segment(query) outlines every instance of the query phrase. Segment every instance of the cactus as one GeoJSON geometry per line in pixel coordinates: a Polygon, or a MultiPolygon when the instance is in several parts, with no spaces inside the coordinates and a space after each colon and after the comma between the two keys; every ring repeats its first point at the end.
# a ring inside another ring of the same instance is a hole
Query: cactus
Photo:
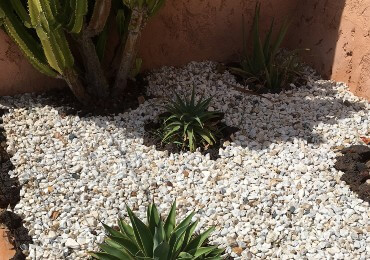
{"type": "Polygon", "coordinates": [[[32,65],[41,72],[51,77],[64,79],[78,100],[85,104],[95,104],[97,100],[106,98],[113,93],[121,95],[127,84],[127,80],[132,69],[136,70],[136,46],[140,33],[148,18],[156,13],[166,0],[8,0],[0,2],[0,26],[14,41],[32,65]],[[119,67],[113,87],[109,86],[110,79],[106,77],[106,72],[113,68],[104,68],[101,64],[106,49],[109,30],[108,23],[112,21],[117,22],[118,33],[122,52],[118,52],[119,67]],[[110,17],[117,17],[111,20],[110,17]]]}

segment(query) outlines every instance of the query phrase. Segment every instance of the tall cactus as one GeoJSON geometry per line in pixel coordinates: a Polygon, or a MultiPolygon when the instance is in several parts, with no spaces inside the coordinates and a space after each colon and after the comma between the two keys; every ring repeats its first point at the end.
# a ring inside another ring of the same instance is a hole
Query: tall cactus
{"type": "Polygon", "coordinates": [[[51,77],[60,78],[65,80],[76,97],[84,104],[91,104],[99,99],[106,98],[113,93],[121,95],[127,84],[127,78],[136,58],[136,48],[138,37],[148,18],[154,14],[163,4],[165,0],[9,0],[5,1],[0,0],[0,25],[16,43],[33,66],[41,72],[51,77]],[[106,72],[113,68],[103,68],[100,62],[106,49],[109,30],[108,21],[115,21],[119,30],[121,49],[119,53],[119,68],[112,87],[107,83],[112,81],[106,77],[106,72]]]}

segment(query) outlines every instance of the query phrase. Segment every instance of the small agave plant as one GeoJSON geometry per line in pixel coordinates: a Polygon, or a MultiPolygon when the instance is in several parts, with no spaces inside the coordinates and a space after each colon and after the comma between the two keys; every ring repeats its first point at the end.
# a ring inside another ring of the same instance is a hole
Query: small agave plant
{"type": "Polygon", "coordinates": [[[157,207],[153,204],[149,205],[147,211],[147,224],[144,224],[132,211],[128,206],[127,210],[131,224],[131,227],[122,219],[119,220],[119,231],[118,231],[106,225],[103,225],[107,232],[107,237],[103,244],[99,245],[103,252],[90,252],[89,254],[96,259],[107,260],[128,260],[145,259],[152,260],[199,259],[217,260],[222,259],[223,249],[219,249],[215,246],[206,245],[205,241],[214,230],[214,226],[198,236],[194,232],[199,221],[193,222],[191,220],[195,213],[194,212],[189,215],[180,223],[176,225],[176,202],[174,202],[168,216],[164,222],[158,212],[157,207]]]}
{"type": "Polygon", "coordinates": [[[195,102],[195,89],[193,88],[190,99],[185,98],[183,99],[176,93],[176,100],[170,100],[169,103],[165,108],[167,117],[163,119],[163,125],[159,132],[163,143],[175,143],[183,148],[187,146],[192,153],[200,146],[206,147],[207,146],[211,146],[217,143],[217,139],[219,138],[221,129],[218,124],[219,124],[222,118],[222,113],[215,111],[208,111],[209,105],[212,99],[212,97],[206,99],[200,98],[199,102],[195,102]]]}

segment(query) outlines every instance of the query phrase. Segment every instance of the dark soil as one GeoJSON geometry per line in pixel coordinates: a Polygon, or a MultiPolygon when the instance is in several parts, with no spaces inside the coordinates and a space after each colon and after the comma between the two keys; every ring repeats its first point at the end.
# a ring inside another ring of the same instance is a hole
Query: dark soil
{"type": "Polygon", "coordinates": [[[370,183],[366,181],[370,179],[370,147],[365,145],[355,145],[344,149],[340,152],[344,155],[338,157],[335,166],[336,169],[344,172],[344,174],[341,178],[341,180],[346,182],[350,187],[351,190],[358,194],[359,198],[370,203],[370,183]]]}
{"type": "MultiPolygon", "coordinates": [[[[161,125],[160,123],[150,122],[144,126],[145,131],[144,138],[144,145],[149,146],[155,145],[157,150],[162,151],[167,151],[174,154],[179,153],[187,150],[182,150],[181,147],[175,144],[163,144],[160,137],[154,134],[160,127],[161,125]]],[[[233,133],[237,132],[239,129],[235,127],[230,127],[223,123],[219,123],[219,127],[221,130],[221,137],[216,144],[211,147],[207,149],[201,149],[201,153],[204,155],[209,154],[211,160],[216,160],[220,157],[219,154],[219,149],[225,141],[231,141],[231,137],[233,133]]],[[[161,117],[161,115],[158,116],[161,117]]]]}
{"type": "MultiPolygon", "coordinates": [[[[16,250],[16,255],[12,258],[16,260],[21,259],[25,259],[25,256],[22,252],[22,245],[27,245],[32,243],[32,238],[28,234],[28,230],[23,226],[21,217],[17,215],[10,211],[5,210],[10,206],[13,209],[20,199],[20,189],[21,189],[19,181],[15,178],[10,178],[8,171],[15,169],[6,150],[6,138],[4,129],[1,124],[2,124],[2,118],[0,117],[0,186],[0,224],[5,226],[9,229],[11,237],[10,238],[16,250]]],[[[7,111],[3,109],[0,109],[0,116],[3,116],[7,111]]]]}
{"type": "Polygon", "coordinates": [[[130,80],[124,94],[120,97],[111,97],[104,101],[100,101],[95,106],[87,107],[79,103],[69,88],[47,91],[41,95],[45,101],[44,105],[48,105],[56,108],[61,116],[73,115],[77,115],[81,117],[94,116],[107,116],[125,112],[130,109],[136,109],[143,101],[152,98],[146,95],[147,83],[144,74],[139,74],[134,82],[130,80]]]}

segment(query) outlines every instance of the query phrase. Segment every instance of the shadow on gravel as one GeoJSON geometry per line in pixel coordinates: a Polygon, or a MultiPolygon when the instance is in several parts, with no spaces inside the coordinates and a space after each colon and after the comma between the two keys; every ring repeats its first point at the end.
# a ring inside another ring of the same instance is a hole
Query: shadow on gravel
{"type": "MultiPolygon", "coordinates": [[[[225,112],[226,124],[231,127],[236,127],[240,129],[233,140],[239,146],[255,150],[267,149],[271,144],[279,142],[291,142],[295,139],[303,140],[310,144],[319,144],[325,142],[318,126],[323,123],[331,125],[336,124],[338,120],[351,117],[352,113],[366,109],[362,103],[354,103],[337,97],[337,90],[332,87],[333,83],[320,83],[319,87],[311,91],[309,96],[302,97],[294,94],[297,90],[293,90],[283,93],[284,97],[283,101],[271,102],[256,96],[245,95],[241,92],[227,104],[228,108],[225,112]],[[231,114],[235,113],[235,109],[244,110],[241,121],[236,124],[230,122],[231,114]],[[239,136],[243,136],[242,141],[239,136]]],[[[131,138],[145,138],[144,124],[151,122],[144,119],[145,114],[133,113],[123,121],[112,116],[117,114],[136,109],[140,104],[139,98],[150,99],[145,95],[146,91],[145,83],[139,83],[139,89],[131,94],[131,101],[127,104],[118,104],[110,109],[94,109],[82,107],[76,100],[68,89],[61,90],[45,93],[39,96],[37,104],[30,102],[30,104],[3,104],[12,107],[21,107],[29,110],[34,107],[53,106],[62,117],[69,115],[78,115],[82,120],[93,121],[104,129],[112,125],[119,127],[125,127],[131,138]],[[106,116],[98,121],[93,116],[106,116]],[[138,127],[138,121],[143,121],[142,127],[138,127]]],[[[309,86],[300,87],[309,90],[309,86]]],[[[158,107],[153,107],[153,110],[158,110],[158,107]]],[[[218,95],[225,95],[225,92],[218,95]]]]}
{"type": "MultiPolygon", "coordinates": [[[[14,169],[14,167],[6,150],[6,137],[4,132],[4,128],[0,124],[0,143],[1,141],[0,150],[0,219],[0,223],[6,226],[9,230],[11,234],[10,240],[11,240],[16,250],[16,255],[12,258],[15,260],[25,259],[25,255],[21,252],[32,242],[32,238],[28,234],[28,230],[24,227],[22,222],[22,218],[16,214],[6,209],[9,207],[13,209],[20,199],[20,184],[18,180],[14,178],[10,178],[8,172],[14,169]]],[[[8,111],[0,109],[0,123],[2,123],[2,115],[8,111]]]]}

